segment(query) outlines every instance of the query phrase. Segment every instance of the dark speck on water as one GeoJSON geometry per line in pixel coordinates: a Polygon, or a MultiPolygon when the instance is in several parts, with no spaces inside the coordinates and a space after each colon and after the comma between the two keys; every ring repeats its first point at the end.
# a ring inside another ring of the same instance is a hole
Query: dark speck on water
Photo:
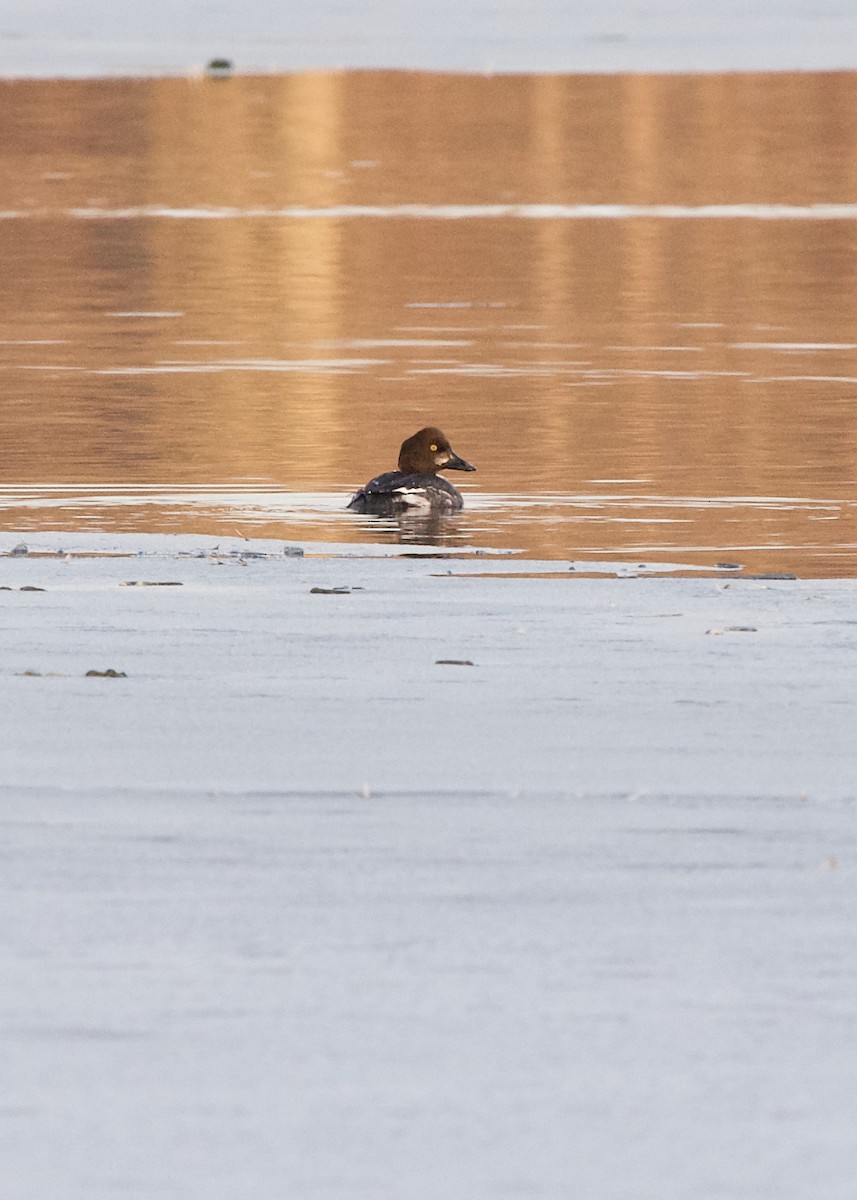
{"type": "Polygon", "coordinates": [[[213,58],[206,64],[206,72],[209,77],[221,79],[230,77],[233,71],[233,62],[226,58],[213,58]]]}

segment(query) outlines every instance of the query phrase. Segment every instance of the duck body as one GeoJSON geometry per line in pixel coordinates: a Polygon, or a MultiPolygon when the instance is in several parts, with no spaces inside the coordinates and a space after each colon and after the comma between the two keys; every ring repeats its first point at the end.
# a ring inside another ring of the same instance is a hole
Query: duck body
{"type": "Polygon", "coordinates": [[[455,454],[444,434],[435,427],[426,427],[402,443],[397,470],[384,473],[372,479],[351,497],[348,507],[352,511],[382,516],[394,516],[406,513],[450,513],[460,510],[463,505],[462,496],[450,482],[436,473],[441,470],[475,471],[475,467],[455,454]]]}
{"type": "Polygon", "coordinates": [[[384,473],[371,480],[353,496],[348,506],[352,511],[388,516],[409,512],[451,512],[460,510],[463,505],[462,496],[454,486],[445,479],[434,474],[407,473],[397,470],[384,473]]]}

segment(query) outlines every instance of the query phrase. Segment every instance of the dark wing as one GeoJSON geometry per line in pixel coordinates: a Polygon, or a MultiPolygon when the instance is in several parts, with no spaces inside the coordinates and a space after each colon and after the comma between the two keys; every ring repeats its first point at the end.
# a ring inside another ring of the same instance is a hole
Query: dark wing
{"type": "Polygon", "coordinates": [[[399,471],[383,473],[371,480],[353,495],[347,507],[358,512],[375,512],[380,511],[378,505],[391,504],[393,495],[393,489],[397,480],[403,477],[399,471]]]}

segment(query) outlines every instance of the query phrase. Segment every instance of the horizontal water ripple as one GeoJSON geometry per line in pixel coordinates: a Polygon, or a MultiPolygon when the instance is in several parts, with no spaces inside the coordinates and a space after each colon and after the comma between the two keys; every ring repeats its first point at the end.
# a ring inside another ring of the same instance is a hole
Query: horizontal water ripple
{"type": "MultiPolygon", "coordinates": [[[[160,484],[53,484],[23,483],[0,486],[0,507],[49,507],[76,504],[99,505],[174,504],[253,507],[270,514],[300,511],[323,513],[337,512],[347,502],[351,488],[344,484],[341,491],[305,492],[248,484],[243,486],[233,482],[226,485],[180,485],[171,487],[160,484]]],[[[608,492],[574,493],[491,493],[467,489],[467,510],[486,513],[504,510],[517,517],[524,512],[542,508],[556,511],[564,509],[721,509],[742,508],[777,511],[797,508],[819,512],[835,512],[847,507],[841,500],[819,497],[730,495],[708,496],[608,492]]]]}
{"type": "Polygon", "coordinates": [[[390,219],[455,220],[491,219],[558,220],[690,219],[789,220],[857,220],[857,203],[826,203],[799,205],[738,203],[694,205],[660,204],[422,204],[303,206],[266,207],[262,206],[200,206],[184,208],[161,205],[145,205],[119,208],[79,207],[58,210],[44,209],[0,211],[0,220],[59,217],[84,220],[166,219],[181,220],[266,219],[390,219]]]}

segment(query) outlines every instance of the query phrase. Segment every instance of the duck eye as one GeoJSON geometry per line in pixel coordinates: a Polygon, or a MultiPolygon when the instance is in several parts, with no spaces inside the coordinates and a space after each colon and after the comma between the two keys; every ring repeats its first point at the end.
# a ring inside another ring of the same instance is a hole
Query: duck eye
{"type": "Polygon", "coordinates": [[[433,452],[437,452],[438,448],[437,444],[431,444],[430,447],[430,451],[433,452]]]}

